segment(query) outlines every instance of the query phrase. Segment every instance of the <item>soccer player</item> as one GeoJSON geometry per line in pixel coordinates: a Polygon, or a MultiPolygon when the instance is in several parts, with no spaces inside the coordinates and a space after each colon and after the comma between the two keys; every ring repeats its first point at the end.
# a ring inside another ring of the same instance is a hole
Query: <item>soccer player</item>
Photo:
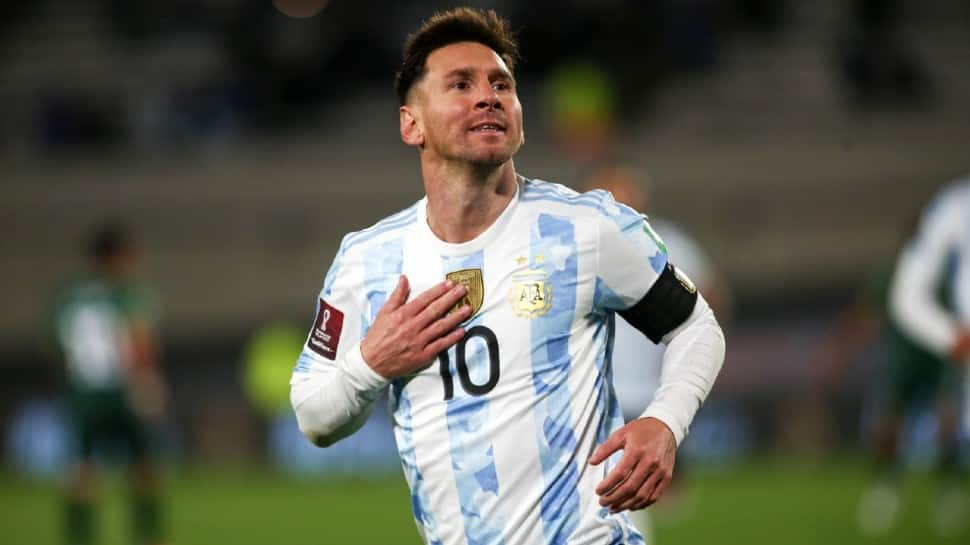
{"type": "MultiPolygon", "coordinates": [[[[925,209],[916,233],[898,258],[890,292],[890,312],[895,323],[921,345],[941,358],[952,363],[952,367],[940,369],[938,381],[963,383],[964,406],[962,410],[964,423],[970,422],[970,377],[966,374],[970,361],[970,177],[952,184],[941,191],[925,209]],[[937,296],[937,284],[948,275],[950,304],[943,304],[937,296]]],[[[937,529],[944,534],[956,533],[966,524],[967,501],[961,487],[962,483],[958,481],[946,487],[936,513],[937,529]]],[[[950,443],[944,446],[945,466],[958,469],[956,449],[960,411],[954,403],[940,403],[940,436],[950,443]]]]}
{"type": "Polygon", "coordinates": [[[137,249],[125,227],[109,223],[96,230],[89,244],[88,253],[93,265],[89,275],[71,282],[58,296],[51,317],[51,330],[65,361],[69,406],[78,441],[75,461],[71,474],[67,510],[67,539],[70,544],[94,543],[93,506],[96,494],[95,454],[116,455],[116,445],[125,448],[128,462],[134,542],[142,544],[160,543],[157,471],[152,459],[150,423],[161,416],[164,397],[164,388],[157,366],[154,336],[155,312],[145,289],[136,282],[137,249]]]}
{"type": "MultiPolygon", "coordinates": [[[[640,418],[652,400],[660,380],[665,347],[661,344],[655,344],[621,316],[615,319],[615,332],[612,356],[613,386],[625,423],[640,418]]],[[[683,269],[702,292],[722,324],[728,311],[729,292],[725,283],[697,242],[673,222],[651,216],[650,225],[664,242],[668,255],[676,256],[678,267],[683,269]]],[[[595,167],[586,175],[582,185],[587,190],[602,189],[610,192],[615,200],[637,210],[646,211],[649,200],[649,179],[627,165],[605,163],[595,167]]],[[[652,522],[647,510],[635,514],[631,517],[649,544],[652,522]]],[[[667,490],[668,504],[672,493],[679,488],[676,483],[683,483],[685,465],[681,462],[679,473],[667,490]]],[[[677,502],[680,506],[683,512],[683,502],[677,502]]]]}
{"type": "MultiPolygon", "coordinates": [[[[835,404],[849,365],[878,342],[880,359],[875,380],[870,380],[863,413],[866,417],[866,441],[871,449],[876,472],[876,481],[863,493],[856,515],[859,528],[865,535],[873,537],[890,533],[900,521],[903,507],[900,480],[902,466],[899,445],[903,424],[908,413],[925,407],[926,403],[938,402],[941,408],[951,413],[959,384],[956,380],[956,368],[945,359],[928,350],[899,327],[889,312],[889,291],[895,263],[889,262],[874,269],[853,301],[837,315],[831,330],[820,343],[816,362],[822,403],[835,404]]],[[[944,430],[941,437],[946,459],[944,466],[952,467],[956,455],[954,429],[944,430]]],[[[945,290],[945,278],[939,278],[933,290],[939,300],[945,290]]]]}
{"type": "Polygon", "coordinates": [[[361,427],[381,393],[389,390],[389,406],[417,525],[427,544],[643,543],[624,511],[641,509],[658,500],[672,476],[675,454],[699,405],[706,398],[723,360],[724,344],[719,325],[691,282],[669,262],[655,234],[639,213],[614,202],[606,192],[576,193],[556,184],[528,179],[516,173],[512,159],[523,142],[523,121],[514,75],[517,47],[504,20],[491,11],[459,8],[433,16],[405,42],[403,63],[396,80],[401,140],[417,149],[426,196],[409,208],[344,239],[317,300],[316,316],[291,381],[291,398],[301,430],[317,445],[327,446],[361,427]],[[618,311],[654,341],[667,343],[662,384],[645,416],[624,426],[609,380],[613,318],[618,311]]]}

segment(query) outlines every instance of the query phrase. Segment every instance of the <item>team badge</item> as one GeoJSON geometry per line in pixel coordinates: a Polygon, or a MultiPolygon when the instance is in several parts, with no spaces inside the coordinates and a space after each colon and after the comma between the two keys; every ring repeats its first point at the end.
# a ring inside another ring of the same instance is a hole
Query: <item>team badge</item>
{"type": "Polygon", "coordinates": [[[512,279],[512,287],[509,294],[509,300],[516,315],[525,318],[535,318],[546,314],[552,306],[552,287],[548,282],[548,276],[543,270],[526,270],[513,274],[512,279]]]}
{"type": "Polygon", "coordinates": [[[470,306],[472,310],[472,316],[476,314],[480,309],[483,303],[484,297],[484,289],[482,273],[481,269],[465,269],[447,273],[446,278],[458,285],[464,285],[467,289],[467,293],[449,312],[453,312],[465,305],[470,306]]]}

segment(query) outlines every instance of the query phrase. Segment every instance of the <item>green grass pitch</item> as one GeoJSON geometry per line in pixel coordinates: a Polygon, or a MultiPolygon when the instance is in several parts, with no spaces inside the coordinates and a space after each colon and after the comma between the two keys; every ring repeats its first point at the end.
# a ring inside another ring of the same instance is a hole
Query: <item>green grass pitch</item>
{"type": "MultiPolygon", "coordinates": [[[[858,498],[868,483],[865,465],[851,459],[807,465],[784,461],[763,461],[721,471],[693,470],[678,504],[655,514],[655,540],[658,545],[715,544],[901,544],[970,544],[970,532],[944,539],[934,535],[929,515],[938,485],[929,475],[914,475],[905,480],[906,501],[901,523],[891,536],[875,539],[864,538],[857,532],[853,519],[858,498]]],[[[297,479],[254,468],[197,467],[170,472],[166,481],[166,526],[173,545],[290,545],[342,544],[373,545],[420,545],[411,516],[408,493],[402,477],[396,474],[374,479],[297,479]]],[[[59,526],[63,500],[56,482],[28,480],[8,473],[0,473],[0,525],[3,543],[23,545],[63,544],[59,526]]],[[[123,483],[117,474],[102,482],[102,508],[99,515],[101,544],[124,544],[126,518],[123,483]]]]}

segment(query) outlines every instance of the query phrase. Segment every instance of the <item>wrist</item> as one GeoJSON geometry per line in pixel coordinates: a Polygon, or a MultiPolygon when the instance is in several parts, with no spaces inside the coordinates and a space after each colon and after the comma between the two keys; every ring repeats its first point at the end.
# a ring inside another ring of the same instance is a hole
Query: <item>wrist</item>
{"type": "Polygon", "coordinates": [[[383,388],[389,382],[389,378],[384,376],[375,369],[366,359],[364,355],[364,343],[362,342],[348,350],[341,367],[348,376],[352,380],[354,387],[360,390],[371,390],[383,388]]]}
{"type": "Polygon", "coordinates": [[[664,407],[654,404],[650,404],[640,418],[651,419],[661,423],[670,433],[674,440],[675,444],[680,445],[687,433],[686,426],[678,425],[678,419],[673,412],[664,407]]]}

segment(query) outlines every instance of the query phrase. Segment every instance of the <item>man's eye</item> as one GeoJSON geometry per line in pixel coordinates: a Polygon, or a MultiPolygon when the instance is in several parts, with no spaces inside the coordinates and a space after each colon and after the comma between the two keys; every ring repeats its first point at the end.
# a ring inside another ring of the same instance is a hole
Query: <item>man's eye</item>
{"type": "Polygon", "coordinates": [[[468,89],[469,85],[467,81],[458,81],[453,84],[452,87],[461,90],[468,89]]]}
{"type": "Polygon", "coordinates": [[[493,85],[494,89],[502,91],[509,90],[511,86],[508,83],[504,82],[497,82],[493,85]]]}

